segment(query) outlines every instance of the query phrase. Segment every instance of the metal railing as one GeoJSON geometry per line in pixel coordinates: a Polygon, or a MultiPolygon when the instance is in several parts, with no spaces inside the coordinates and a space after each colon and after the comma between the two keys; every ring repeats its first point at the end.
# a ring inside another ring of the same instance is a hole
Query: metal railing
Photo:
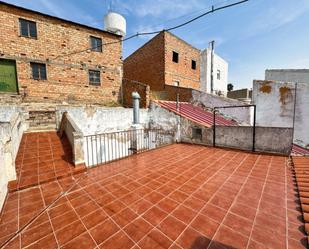
{"type": "Polygon", "coordinates": [[[84,136],[84,142],[85,160],[87,166],[94,166],[102,164],[130,156],[131,155],[139,153],[160,147],[166,145],[174,143],[175,133],[170,131],[165,131],[161,129],[130,129],[132,130],[121,131],[106,133],[91,135],[84,136]]]}

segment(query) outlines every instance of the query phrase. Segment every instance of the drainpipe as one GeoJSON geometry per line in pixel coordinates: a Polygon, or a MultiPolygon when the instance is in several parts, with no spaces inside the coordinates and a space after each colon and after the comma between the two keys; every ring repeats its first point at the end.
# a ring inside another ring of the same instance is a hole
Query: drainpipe
{"type": "Polygon", "coordinates": [[[294,89],[295,87],[294,100],[293,116],[292,131],[291,145],[290,154],[292,151],[293,144],[294,142],[295,130],[295,126],[296,112],[297,96],[297,83],[295,83],[295,85],[294,89]]]}
{"type": "Polygon", "coordinates": [[[139,123],[139,110],[140,100],[140,96],[138,92],[134,92],[132,93],[133,109],[133,123],[134,125],[138,125],[139,123]]]}
{"type": "MultiPolygon", "coordinates": [[[[140,94],[139,96],[138,92],[132,92],[132,96],[133,114],[133,126],[132,124],[133,132],[133,136],[132,140],[131,149],[133,152],[133,154],[136,154],[138,150],[138,133],[142,133],[140,135],[144,132],[143,131],[139,132],[138,130],[140,125],[139,114],[140,94]]],[[[140,146],[142,146],[141,144],[140,146]]]]}

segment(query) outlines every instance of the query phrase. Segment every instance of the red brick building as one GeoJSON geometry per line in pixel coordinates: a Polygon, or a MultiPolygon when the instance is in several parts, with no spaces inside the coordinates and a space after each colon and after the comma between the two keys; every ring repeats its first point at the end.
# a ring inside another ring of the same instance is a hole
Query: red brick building
{"type": "Polygon", "coordinates": [[[38,101],[48,101],[55,102],[62,101],[82,103],[104,104],[118,101],[122,77],[122,51],[121,36],[88,26],[12,5],[0,1],[0,95],[8,94],[21,96],[25,102],[38,101]],[[102,47],[101,44],[115,42],[114,44],[102,47]],[[81,53],[73,52],[92,48],[81,53]]]}
{"type": "Polygon", "coordinates": [[[171,33],[166,31],[162,31],[152,39],[145,44],[124,60],[124,78],[141,82],[149,85],[151,90],[158,91],[164,90],[164,84],[189,88],[200,89],[200,50],[194,47],[171,33]]]}

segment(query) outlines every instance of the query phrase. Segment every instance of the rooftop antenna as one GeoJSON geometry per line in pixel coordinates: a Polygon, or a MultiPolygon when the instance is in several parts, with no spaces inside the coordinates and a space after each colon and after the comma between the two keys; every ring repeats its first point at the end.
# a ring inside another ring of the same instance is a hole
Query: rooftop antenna
{"type": "Polygon", "coordinates": [[[109,0],[109,3],[108,12],[113,12],[114,2],[113,0],[109,0]]]}

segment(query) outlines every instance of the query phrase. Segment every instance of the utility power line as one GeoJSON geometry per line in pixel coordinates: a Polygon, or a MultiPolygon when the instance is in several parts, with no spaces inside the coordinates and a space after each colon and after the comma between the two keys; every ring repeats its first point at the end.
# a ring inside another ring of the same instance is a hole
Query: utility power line
{"type": "Polygon", "coordinates": [[[219,7],[215,8],[213,5],[210,10],[199,15],[198,16],[178,25],[165,29],[147,32],[138,32],[126,38],[122,39],[112,42],[102,43],[102,44],[95,47],[89,47],[85,49],[68,53],[63,55],[59,55],[54,58],[48,61],[52,61],[60,58],[69,56],[85,52],[90,51],[97,48],[127,41],[136,37],[141,36],[152,35],[157,34],[163,31],[169,31],[174,30],[189,24],[207,15],[214,13],[214,12],[239,5],[249,1],[250,0],[244,0],[229,4],[219,7]]]}

